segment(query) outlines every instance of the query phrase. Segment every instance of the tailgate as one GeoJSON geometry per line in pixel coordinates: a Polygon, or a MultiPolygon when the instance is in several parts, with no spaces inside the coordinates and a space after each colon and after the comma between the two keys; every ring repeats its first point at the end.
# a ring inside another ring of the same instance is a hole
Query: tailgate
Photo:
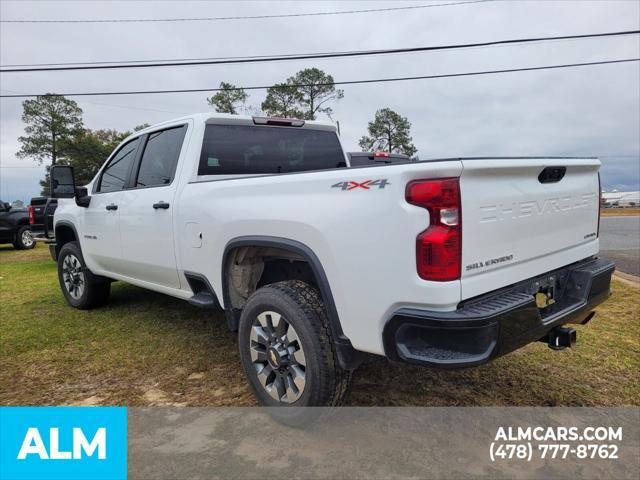
{"type": "Polygon", "coordinates": [[[34,223],[31,225],[31,229],[36,237],[48,237],[53,235],[53,223],[54,215],[57,205],[57,200],[55,199],[44,197],[37,197],[32,199],[30,205],[33,209],[34,223]]]}
{"type": "Polygon", "coordinates": [[[470,298],[580,260],[598,253],[599,159],[514,158],[510,159],[475,159],[463,160],[463,170],[460,180],[462,203],[462,224],[463,234],[462,257],[462,299],[470,298]]]}

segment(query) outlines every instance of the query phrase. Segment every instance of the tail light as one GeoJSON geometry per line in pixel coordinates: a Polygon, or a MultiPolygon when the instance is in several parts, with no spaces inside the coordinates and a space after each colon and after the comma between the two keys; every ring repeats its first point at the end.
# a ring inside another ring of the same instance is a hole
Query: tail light
{"type": "Polygon", "coordinates": [[[373,156],[375,157],[373,158],[386,158],[390,157],[390,152],[375,152],[373,156]]]}
{"type": "Polygon", "coordinates": [[[28,206],[29,223],[30,225],[34,225],[35,224],[35,220],[34,207],[31,205],[28,206]]]}
{"type": "Polygon", "coordinates": [[[410,182],[406,188],[406,202],[427,209],[430,216],[430,223],[427,229],[418,235],[416,242],[417,273],[423,280],[438,281],[450,281],[459,279],[461,274],[461,248],[462,244],[461,203],[460,191],[458,178],[445,178],[430,180],[418,180],[410,182]]]}

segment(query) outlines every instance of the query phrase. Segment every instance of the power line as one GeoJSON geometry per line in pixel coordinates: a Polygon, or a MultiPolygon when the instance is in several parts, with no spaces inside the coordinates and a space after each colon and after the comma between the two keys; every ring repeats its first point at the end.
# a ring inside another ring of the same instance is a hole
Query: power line
{"type": "Polygon", "coordinates": [[[168,113],[186,115],[188,112],[173,111],[151,108],[145,107],[131,106],[119,105],[115,104],[111,104],[92,102],[84,102],[92,105],[105,106],[114,108],[118,108],[132,110],[146,111],[162,113],[168,113]]]}
{"type": "Polygon", "coordinates": [[[48,63],[22,64],[8,64],[0,65],[2,67],[29,67],[52,66],[83,65],[118,64],[131,64],[157,62],[184,62],[189,61],[212,60],[250,59],[254,59],[275,57],[288,57],[300,55],[320,55],[337,52],[313,52],[311,53],[281,54],[264,55],[242,56],[208,57],[173,59],[159,59],[137,60],[103,61],[84,61],[48,63]]]}
{"type": "MultiPolygon", "coordinates": [[[[88,101],[83,102],[92,105],[105,106],[132,110],[149,111],[163,113],[169,113],[185,115],[188,113],[186,112],[174,111],[164,110],[152,108],[133,106],[126,106],[122,105],[101,103],[88,101]]],[[[0,92],[4,91],[18,94],[19,93],[24,94],[24,92],[17,91],[13,90],[4,89],[0,89],[0,92]]]]}
{"type": "Polygon", "coordinates": [[[0,73],[55,71],[84,70],[140,68],[229,64],[259,63],[289,60],[301,60],[379,55],[422,52],[441,50],[448,50],[479,47],[549,41],[582,39],[631,35],[639,34],[640,30],[625,31],[544,37],[498,40],[496,41],[434,46],[430,46],[390,49],[319,53],[311,54],[287,55],[252,57],[238,57],[234,59],[195,59],[190,61],[172,60],[141,64],[137,61],[119,62],[115,64],[104,65],[103,62],[88,62],[82,65],[30,67],[26,65],[16,68],[8,68],[0,69],[0,73]]]}
{"type": "MultiPolygon", "coordinates": [[[[621,59],[592,62],[552,65],[495,70],[433,75],[399,77],[344,81],[339,81],[331,83],[318,83],[313,85],[317,86],[336,85],[347,85],[381,83],[430,79],[447,78],[493,74],[543,70],[588,66],[634,62],[640,61],[640,58],[632,58],[628,59],[621,59]]],[[[56,94],[49,93],[41,94],[22,94],[0,95],[0,98],[28,98],[32,97],[57,95],[70,97],[75,96],[99,96],[122,95],[133,95],[179,93],[215,92],[223,90],[262,90],[272,88],[273,84],[269,86],[258,86],[236,87],[228,89],[214,88],[184,89],[151,90],[133,91],[99,92],[83,92],[56,94]]],[[[290,87],[305,87],[312,86],[311,84],[291,84],[290,87]]]]}
{"type": "MultiPolygon", "coordinates": [[[[303,53],[281,54],[261,55],[239,56],[207,57],[185,58],[163,59],[131,60],[97,61],[82,61],[66,62],[44,63],[18,64],[6,64],[0,65],[0,68],[27,67],[62,66],[83,65],[131,64],[141,64],[162,62],[177,62],[182,66],[181,62],[215,60],[257,59],[276,57],[288,58],[303,55],[324,55],[338,53],[349,53],[360,52],[357,50],[350,50],[347,51],[311,52],[303,53]]],[[[498,46],[510,46],[508,45],[495,45],[498,46]]],[[[477,48],[483,48],[482,45],[477,48]]],[[[548,39],[553,40],[553,38],[548,39]]]]}
{"type": "Polygon", "coordinates": [[[170,18],[162,19],[153,18],[139,19],[91,19],[59,20],[55,19],[33,20],[24,19],[8,20],[0,20],[0,23],[106,23],[134,23],[157,22],[187,22],[210,21],[249,20],[263,19],[286,18],[341,15],[346,14],[372,13],[422,9],[429,8],[491,2],[497,0],[472,0],[468,1],[463,1],[435,4],[380,8],[372,9],[314,12],[284,14],[239,16],[215,17],[170,18]]]}

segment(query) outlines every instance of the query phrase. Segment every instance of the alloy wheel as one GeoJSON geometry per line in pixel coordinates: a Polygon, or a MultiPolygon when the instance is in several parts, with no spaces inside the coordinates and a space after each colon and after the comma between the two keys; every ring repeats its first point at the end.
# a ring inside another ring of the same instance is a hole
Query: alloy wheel
{"type": "Polygon", "coordinates": [[[33,233],[29,230],[27,229],[22,232],[21,237],[22,244],[26,247],[30,247],[33,245],[34,241],[33,233]]]}
{"type": "Polygon", "coordinates": [[[259,314],[254,321],[250,333],[250,349],[251,359],[261,385],[274,400],[284,403],[292,403],[299,399],[304,390],[306,382],[306,361],[304,351],[296,330],[281,314],[271,311],[266,311],[259,314]]]}
{"type": "Polygon", "coordinates": [[[62,269],[62,274],[65,287],[70,295],[77,300],[83,295],[85,287],[85,275],[83,271],[82,265],[78,258],[74,254],[69,254],[64,258],[62,269]]]}

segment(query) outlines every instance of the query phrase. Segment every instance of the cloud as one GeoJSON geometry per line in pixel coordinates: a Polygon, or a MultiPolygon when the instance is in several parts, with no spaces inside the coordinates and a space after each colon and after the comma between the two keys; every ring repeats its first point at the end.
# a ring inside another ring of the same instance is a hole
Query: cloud
{"type": "MultiPolygon", "coordinates": [[[[421,158],[488,155],[603,155],[603,187],[638,190],[640,181],[640,64],[604,66],[386,84],[345,86],[345,98],[333,106],[347,149],[355,150],[377,108],[389,107],[410,118],[413,137],[421,158]]],[[[0,34],[0,60],[3,64],[208,57],[351,50],[460,43],[511,38],[625,30],[639,28],[640,6],[639,2],[493,2],[387,13],[223,22],[80,24],[3,24],[0,34]]],[[[303,68],[315,65],[340,80],[456,72],[633,57],[640,57],[638,36],[627,37],[377,57],[239,65],[134,70],[5,74],[0,77],[2,91],[32,92],[216,87],[222,80],[245,86],[279,82],[303,68]]],[[[251,15],[380,7],[377,2],[127,2],[125,9],[120,2],[3,2],[0,6],[2,18],[122,18],[251,15]]],[[[125,130],[141,123],[155,123],[187,113],[208,110],[205,93],[143,96],[78,97],[87,127],[125,130]]],[[[23,198],[39,193],[40,168],[4,168],[34,165],[14,157],[22,129],[20,100],[2,99],[0,106],[0,142],[2,147],[0,193],[23,198]]],[[[249,103],[260,106],[265,92],[251,92],[249,103]]]]}

